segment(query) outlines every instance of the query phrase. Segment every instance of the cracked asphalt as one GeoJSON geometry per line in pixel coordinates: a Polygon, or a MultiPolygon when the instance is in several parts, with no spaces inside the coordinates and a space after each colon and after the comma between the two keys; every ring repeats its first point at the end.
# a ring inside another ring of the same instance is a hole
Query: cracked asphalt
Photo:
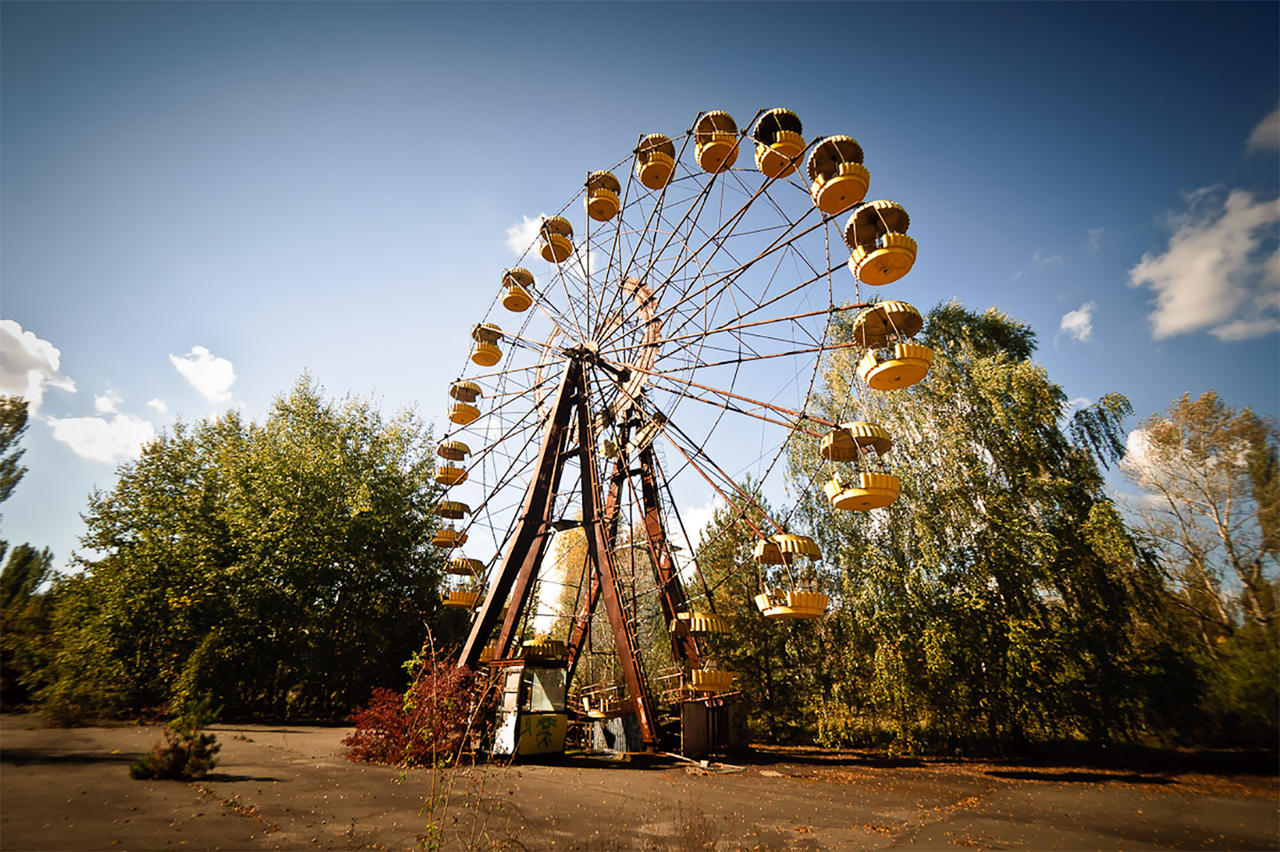
{"type": "Polygon", "coordinates": [[[887,849],[1280,849],[1276,766],[1206,769],[1192,761],[1140,767],[1099,767],[936,759],[897,760],[872,752],[834,752],[815,749],[760,749],[735,763],[703,766],[674,758],[569,758],[550,764],[407,771],[352,763],[341,755],[346,728],[217,724],[212,729],[222,746],[219,765],[207,778],[191,783],[129,780],[127,764],[160,739],[159,728],[139,726],[50,729],[28,716],[0,715],[0,850],[194,849],[562,849],[589,850],[887,849]]]}

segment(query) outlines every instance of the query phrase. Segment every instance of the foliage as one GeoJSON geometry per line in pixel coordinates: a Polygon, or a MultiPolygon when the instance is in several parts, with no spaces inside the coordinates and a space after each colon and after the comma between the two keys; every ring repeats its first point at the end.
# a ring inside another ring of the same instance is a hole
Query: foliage
{"type": "Polygon", "coordinates": [[[376,687],[368,704],[351,715],[355,730],[343,740],[349,759],[371,763],[434,766],[455,762],[463,745],[472,719],[472,691],[473,675],[469,669],[456,666],[450,654],[432,654],[427,644],[405,664],[411,675],[411,683],[404,693],[376,687]]]}
{"type": "Polygon", "coordinates": [[[399,681],[398,662],[417,648],[438,607],[439,554],[430,545],[434,525],[431,445],[421,423],[408,412],[387,421],[365,400],[326,401],[307,376],[287,394],[276,399],[263,424],[244,423],[235,411],[190,426],[183,423],[145,447],[138,461],[121,466],[116,487],[90,496],[83,544],[91,555],[76,557],[85,572],[62,583],[53,628],[58,641],[41,704],[50,716],[69,721],[87,714],[135,712],[212,694],[233,715],[342,718],[373,687],[399,681]]]}
{"type": "Polygon", "coordinates": [[[29,410],[26,400],[15,396],[0,396],[0,502],[7,500],[27,470],[20,462],[25,450],[19,448],[18,444],[28,425],[29,410]]]}
{"type": "Polygon", "coordinates": [[[169,723],[164,732],[164,741],[153,748],[150,752],[131,764],[129,771],[130,777],[137,780],[156,779],[191,780],[203,777],[217,764],[216,754],[221,748],[213,734],[204,733],[203,729],[217,717],[217,711],[212,709],[207,698],[190,705],[169,723]]]}
{"type": "Polygon", "coordinates": [[[1134,526],[1156,551],[1183,636],[1196,653],[1202,690],[1196,727],[1201,738],[1229,744],[1276,744],[1280,727],[1280,621],[1277,617],[1277,560],[1280,556],[1280,468],[1277,458],[1280,435],[1274,422],[1265,421],[1248,409],[1234,410],[1211,391],[1193,400],[1185,393],[1164,412],[1147,417],[1131,437],[1134,450],[1120,467],[1143,494],[1129,507],[1134,526]]]}
{"type": "Polygon", "coordinates": [[[935,351],[932,371],[922,383],[883,394],[856,385],[854,354],[838,349],[825,364],[821,414],[836,423],[865,419],[886,428],[895,443],[886,463],[901,480],[901,497],[889,508],[868,512],[837,512],[819,490],[831,467],[818,456],[816,439],[794,441],[790,458],[795,481],[810,484],[801,505],[829,561],[840,567],[839,650],[826,656],[836,684],[813,699],[826,736],[833,740],[890,731],[898,748],[947,747],[976,742],[1007,747],[1034,738],[1086,737],[1098,741],[1133,735],[1149,717],[1157,693],[1168,686],[1170,647],[1160,620],[1158,575],[1104,492],[1099,464],[1113,460],[1123,444],[1118,430],[1129,403],[1112,394],[1065,424],[1066,396],[1031,359],[1036,343],[1032,329],[993,309],[977,315],[953,303],[930,311],[923,341],[935,351]]]}
{"type": "MultiPolygon", "coordinates": [[[[830,619],[773,622],[764,618],[753,599],[764,582],[751,551],[759,535],[774,532],[763,516],[774,513],[750,481],[741,490],[751,498],[735,495],[730,503],[718,507],[704,530],[698,548],[698,566],[706,581],[712,610],[730,622],[726,635],[710,635],[703,640],[703,650],[724,669],[737,673],[736,686],[742,690],[754,736],[776,741],[808,738],[812,721],[809,705],[816,696],[828,693],[834,686],[829,676],[833,669],[820,663],[829,657],[832,649],[842,647],[841,626],[830,619]]],[[[831,577],[818,577],[819,591],[833,592],[831,577]]]]}

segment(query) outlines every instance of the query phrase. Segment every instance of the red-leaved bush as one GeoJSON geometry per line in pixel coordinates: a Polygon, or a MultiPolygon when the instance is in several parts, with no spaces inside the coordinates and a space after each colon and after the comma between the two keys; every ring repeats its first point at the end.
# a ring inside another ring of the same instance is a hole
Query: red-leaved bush
{"type": "Polygon", "coordinates": [[[473,678],[470,669],[455,666],[445,655],[430,656],[420,652],[408,664],[413,678],[409,688],[402,694],[383,688],[375,688],[368,706],[353,713],[354,731],[343,740],[349,759],[380,764],[434,765],[452,763],[458,756],[471,719],[473,678]]]}

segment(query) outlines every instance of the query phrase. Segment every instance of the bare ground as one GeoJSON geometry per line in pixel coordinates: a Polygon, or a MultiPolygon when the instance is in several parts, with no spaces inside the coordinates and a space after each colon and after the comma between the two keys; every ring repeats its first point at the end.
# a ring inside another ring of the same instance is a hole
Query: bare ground
{"type": "Polygon", "coordinates": [[[871,849],[1280,849],[1275,766],[1250,773],[1186,763],[1118,768],[944,760],[896,760],[871,752],[834,752],[811,749],[764,749],[733,765],[700,766],[670,758],[568,758],[554,764],[410,771],[350,763],[342,755],[343,728],[219,725],[212,728],[222,745],[219,765],[209,777],[194,783],[129,780],[127,764],[159,740],[159,729],[139,726],[49,729],[28,716],[0,715],[0,850],[195,849],[414,849],[423,847],[604,850],[871,849]]]}

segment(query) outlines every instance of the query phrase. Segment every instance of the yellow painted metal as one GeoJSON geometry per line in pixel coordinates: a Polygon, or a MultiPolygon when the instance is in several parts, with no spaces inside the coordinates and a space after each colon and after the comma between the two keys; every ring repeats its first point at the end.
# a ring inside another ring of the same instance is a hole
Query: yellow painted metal
{"type": "Polygon", "coordinates": [[[789,564],[798,558],[805,557],[817,559],[821,557],[821,551],[817,544],[810,537],[782,533],[757,541],[753,553],[755,561],[765,564],[789,564]]]}
{"type": "Polygon", "coordinates": [[[842,163],[832,177],[821,176],[811,184],[810,194],[815,204],[823,213],[834,215],[844,212],[858,203],[864,198],[869,186],[869,171],[860,163],[842,163]]]}
{"type": "Polygon", "coordinates": [[[696,669],[690,671],[686,684],[692,691],[711,693],[729,691],[732,687],[734,676],[733,672],[711,669],[696,669]]]}
{"type": "Polygon", "coordinates": [[[488,367],[494,366],[501,360],[502,354],[498,346],[491,343],[478,342],[473,345],[470,356],[472,361],[479,366],[488,367]]]}
{"type": "Polygon", "coordinates": [[[587,192],[584,201],[587,213],[592,219],[602,222],[612,219],[619,211],[621,206],[619,196],[621,186],[616,176],[606,170],[589,173],[586,184],[587,192]]]}
{"type": "Polygon", "coordinates": [[[878,239],[889,233],[906,234],[910,224],[910,217],[904,208],[896,202],[881,199],[863,203],[857,206],[847,221],[843,233],[844,239],[851,251],[863,246],[870,251],[878,239]]]}
{"type": "Polygon", "coordinates": [[[532,305],[532,298],[527,290],[519,284],[512,283],[506,286],[502,297],[503,307],[510,311],[519,313],[525,311],[532,305]]]}
{"type": "Polygon", "coordinates": [[[768,145],[757,142],[755,150],[755,162],[759,171],[767,177],[777,179],[787,177],[796,171],[796,161],[803,152],[805,147],[804,139],[800,134],[788,131],[779,131],[775,142],[768,145]]]}
{"type": "Polygon", "coordinates": [[[868,449],[874,449],[877,454],[883,455],[891,449],[892,441],[887,432],[878,425],[861,421],[843,424],[823,437],[820,450],[823,457],[832,461],[843,462],[855,461],[868,449]]]}
{"type": "Polygon", "coordinates": [[[563,641],[539,637],[522,642],[523,656],[527,659],[558,659],[566,656],[566,647],[563,641]]]}
{"type": "Polygon", "coordinates": [[[448,548],[460,547],[466,542],[468,537],[465,532],[449,527],[440,527],[435,533],[433,539],[433,545],[448,548]]]}
{"type": "Polygon", "coordinates": [[[678,612],[672,622],[671,628],[673,632],[684,630],[691,633],[712,633],[721,634],[729,632],[729,623],[727,619],[714,613],[698,612],[678,612]]]}
{"type": "Polygon", "coordinates": [[[460,484],[466,481],[467,477],[467,473],[465,469],[452,465],[442,465],[436,468],[435,477],[436,481],[447,486],[452,486],[460,484]]]}
{"type": "Polygon", "coordinates": [[[437,447],[437,455],[451,461],[460,461],[466,458],[471,452],[469,446],[462,441],[454,440],[448,440],[440,443],[437,447]]]}
{"type": "Polygon", "coordinates": [[[482,390],[479,385],[474,382],[466,380],[455,380],[450,387],[450,395],[455,399],[467,403],[474,403],[478,397],[482,395],[482,390]]]}
{"type": "Polygon", "coordinates": [[[496,651],[496,645],[491,643],[482,649],[479,656],[479,662],[486,663],[494,659],[496,651]]]}
{"type": "Polygon", "coordinates": [[[795,113],[786,108],[774,108],[763,113],[755,125],[753,136],[756,143],[755,152],[755,162],[758,169],[767,177],[776,179],[786,177],[795,172],[797,159],[803,154],[805,146],[801,121],[795,113]]]}
{"type": "Polygon", "coordinates": [[[888,357],[884,357],[876,350],[868,351],[861,360],[857,368],[858,375],[867,385],[876,390],[892,390],[909,386],[923,379],[928,372],[932,361],[933,351],[922,344],[912,343],[899,343],[894,346],[888,357]]]}
{"type": "Polygon", "coordinates": [[[476,324],[471,331],[471,335],[474,341],[495,344],[501,341],[503,337],[503,333],[499,326],[493,323],[485,323],[476,324]]]}
{"type": "Polygon", "coordinates": [[[643,185],[652,190],[662,189],[671,180],[675,165],[675,148],[671,139],[663,134],[650,134],[641,140],[637,148],[636,174],[643,185]]]}
{"type": "Polygon", "coordinates": [[[824,485],[824,491],[832,505],[838,509],[853,511],[865,511],[888,506],[898,498],[900,490],[900,481],[898,477],[888,473],[872,472],[860,472],[854,480],[847,482],[838,475],[824,485]]]}
{"type": "Polygon", "coordinates": [[[821,617],[826,611],[829,604],[829,597],[824,594],[810,591],[788,590],[784,592],[766,592],[756,595],[754,599],[757,607],[767,619],[801,619],[821,617]]]}
{"type": "Polygon", "coordinates": [[[891,340],[910,338],[920,331],[923,325],[923,320],[917,309],[903,301],[892,300],[877,303],[863,310],[856,316],[851,328],[851,337],[854,342],[864,347],[871,348],[885,347],[891,340]]]}
{"type": "Polygon", "coordinates": [[[914,239],[902,233],[889,233],[877,239],[872,248],[860,246],[852,252],[849,267],[853,275],[866,284],[876,286],[892,283],[906,275],[914,264],[917,254],[917,245],[914,239]]]}
{"type": "Polygon", "coordinates": [[[484,563],[477,559],[460,556],[455,556],[450,559],[446,565],[446,573],[459,576],[479,576],[484,569],[484,563]]]}
{"type": "Polygon", "coordinates": [[[700,168],[714,174],[729,168],[736,162],[738,150],[739,135],[737,125],[728,113],[719,110],[706,113],[700,118],[695,126],[693,137],[695,145],[695,158],[700,168]]]}
{"type": "Polygon", "coordinates": [[[529,713],[521,712],[515,750],[517,756],[557,753],[563,752],[567,729],[567,714],[557,713],[529,713]]]}
{"type": "Polygon", "coordinates": [[[452,520],[460,520],[471,511],[469,506],[462,502],[456,501],[442,500],[437,503],[435,507],[435,513],[441,517],[452,520]]]}
{"type": "Polygon", "coordinates": [[[459,402],[450,406],[448,416],[451,422],[461,425],[466,425],[474,421],[480,416],[480,412],[478,408],[470,404],[459,402]]]}
{"type": "Polygon", "coordinates": [[[458,590],[448,590],[442,594],[442,604],[447,607],[471,609],[478,605],[481,596],[479,592],[458,590]]]}
{"type": "Polygon", "coordinates": [[[540,229],[540,253],[544,260],[553,263],[560,263],[569,257],[573,251],[572,237],[573,233],[572,225],[564,217],[552,216],[543,220],[540,229]]]}
{"type": "Polygon", "coordinates": [[[832,215],[844,212],[863,200],[869,185],[869,173],[863,164],[863,152],[861,146],[851,137],[838,135],[827,137],[813,147],[806,165],[806,169],[811,182],[810,193],[815,204],[822,212],[832,215]]]}

